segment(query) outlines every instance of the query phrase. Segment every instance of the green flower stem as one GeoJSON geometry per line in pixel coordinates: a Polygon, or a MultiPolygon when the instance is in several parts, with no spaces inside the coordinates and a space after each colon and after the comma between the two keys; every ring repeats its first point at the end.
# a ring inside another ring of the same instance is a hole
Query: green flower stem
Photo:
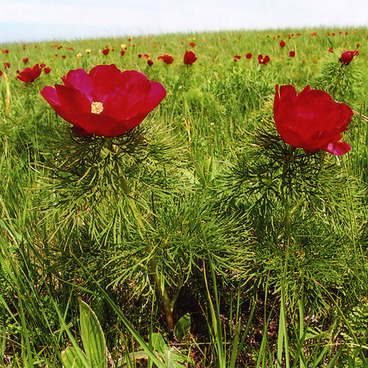
{"type": "Polygon", "coordinates": [[[331,93],[332,98],[335,100],[335,95],[337,91],[340,81],[341,78],[343,74],[343,68],[347,66],[343,64],[341,64],[338,70],[337,77],[337,78],[334,85],[332,90],[331,93]]]}
{"type": "Polygon", "coordinates": [[[295,149],[293,146],[291,149],[283,164],[282,179],[282,198],[284,209],[284,227],[285,235],[286,257],[286,263],[287,263],[289,252],[291,233],[290,208],[289,195],[291,191],[290,182],[288,179],[288,173],[290,165],[291,160],[292,160],[295,149]]]}
{"type": "MultiPolygon", "coordinates": [[[[167,324],[169,331],[173,331],[174,327],[173,313],[171,300],[168,294],[163,286],[161,278],[159,273],[158,268],[157,262],[151,245],[147,245],[146,248],[147,252],[151,255],[148,265],[149,274],[153,277],[155,284],[159,291],[161,296],[162,301],[167,324]]],[[[124,192],[129,199],[130,206],[134,216],[138,223],[142,234],[146,234],[146,229],[144,223],[140,214],[137,208],[128,184],[127,180],[123,175],[119,175],[122,185],[124,192]]],[[[118,173],[118,165],[116,165],[118,173]]]]}
{"type": "Polygon", "coordinates": [[[291,238],[291,231],[290,194],[292,190],[289,175],[290,162],[292,160],[295,148],[291,147],[289,152],[284,161],[282,169],[282,199],[284,210],[284,245],[286,249],[285,262],[283,278],[281,282],[281,298],[280,315],[279,326],[278,349],[278,362],[277,367],[280,367],[283,351],[285,356],[286,367],[289,367],[289,345],[287,332],[286,309],[287,284],[287,272],[291,238]]]}

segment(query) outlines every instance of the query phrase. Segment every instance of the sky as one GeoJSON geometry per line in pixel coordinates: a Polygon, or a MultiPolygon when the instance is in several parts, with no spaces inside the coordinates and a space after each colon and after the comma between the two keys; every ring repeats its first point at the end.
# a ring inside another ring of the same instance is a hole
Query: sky
{"type": "Polygon", "coordinates": [[[68,40],[117,36],[134,36],[176,32],[193,32],[227,30],[271,29],[279,28],[326,27],[368,26],[368,0],[207,0],[16,0],[0,0],[0,43],[15,42],[34,42],[50,40],[68,40]]]}

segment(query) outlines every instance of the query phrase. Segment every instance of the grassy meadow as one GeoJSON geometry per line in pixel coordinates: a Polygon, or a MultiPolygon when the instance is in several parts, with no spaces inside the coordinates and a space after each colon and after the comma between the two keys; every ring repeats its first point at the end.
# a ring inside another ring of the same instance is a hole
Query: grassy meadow
{"type": "Polygon", "coordinates": [[[317,29],[218,32],[0,45],[0,152],[0,365],[4,367],[309,367],[368,367],[368,221],[367,203],[368,160],[368,29],[317,29]],[[99,64],[114,64],[121,70],[139,70],[165,87],[167,96],[119,146],[120,154],[104,154],[105,141],[75,137],[70,124],[57,115],[40,93],[43,87],[62,83],[61,77],[77,67],[88,71],[99,64]],[[353,149],[341,157],[322,152],[308,154],[297,148],[285,177],[285,156],[288,146],[279,139],[273,118],[275,85],[293,85],[299,93],[306,85],[326,91],[336,100],[348,104],[355,113],[343,138],[353,149]],[[18,71],[38,63],[49,69],[28,85],[15,78],[18,71]],[[347,66],[338,61],[343,51],[356,49],[360,52],[347,66]],[[198,59],[191,65],[184,65],[183,56],[191,49],[198,59]],[[157,58],[166,54],[174,58],[170,65],[157,58]],[[269,63],[259,64],[259,55],[270,57],[269,63]],[[113,171],[118,161],[120,174],[113,171]]]}

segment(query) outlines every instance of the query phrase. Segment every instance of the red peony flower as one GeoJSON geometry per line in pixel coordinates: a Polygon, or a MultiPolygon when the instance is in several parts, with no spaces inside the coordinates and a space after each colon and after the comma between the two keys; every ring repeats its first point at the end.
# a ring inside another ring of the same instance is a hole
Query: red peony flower
{"type": "Polygon", "coordinates": [[[110,49],[108,48],[106,48],[102,50],[103,55],[105,55],[105,56],[109,54],[110,49]]]}
{"type": "Polygon", "coordinates": [[[28,67],[24,69],[25,70],[19,72],[19,74],[16,78],[25,83],[30,83],[37,79],[40,75],[42,70],[39,65],[40,64],[35,64],[32,68],[28,67]]]}
{"type": "Polygon", "coordinates": [[[49,74],[51,72],[51,68],[49,67],[44,67],[44,69],[43,69],[46,74],[49,74]]]}
{"type": "Polygon", "coordinates": [[[294,57],[295,56],[295,52],[296,51],[293,50],[289,51],[289,55],[290,57],[294,57]]]}
{"type": "Polygon", "coordinates": [[[251,54],[250,52],[246,54],[246,58],[249,59],[253,58],[252,57],[252,52],[251,54]]]}
{"type": "Polygon", "coordinates": [[[286,46],[286,42],[283,40],[281,40],[279,45],[281,46],[279,47],[283,47],[282,48],[286,46]]]}
{"type": "Polygon", "coordinates": [[[149,81],[143,73],[136,71],[121,71],[113,64],[111,65],[100,65],[95,67],[88,73],[83,69],[71,70],[62,79],[64,85],[47,86],[42,89],[41,94],[61,117],[73,125],[73,133],[82,136],[87,136],[92,134],[109,137],[118,136],[140,124],[147,115],[162,101],[166,94],[164,87],[159,82],[149,81]]]}
{"type": "Polygon", "coordinates": [[[143,54],[139,53],[138,56],[139,58],[147,60],[149,59],[149,55],[146,53],[147,54],[143,54]]]}
{"type": "Polygon", "coordinates": [[[241,59],[241,56],[240,55],[236,55],[233,57],[234,61],[235,62],[241,59]]]}
{"type": "Polygon", "coordinates": [[[192,65],[197,59],[197,58],[194,52],[192,51],[186,51],[184,57],[184,64],[188,65],[192,65]]]}
{"type": "Polygon", "coordinates": [[[297,95],[294,87],[290,85],[280,87],[280,92],[277,84],[273,108],[274,112],[274,118],[278,132],[284,141],[296,148],[301,147],[307,152],[315,152],[323,150],[335,155],[341,155],[347,153],[351,148],[349,144],[343,142],[339,142],[342,137],[341,133],[346,131],[353,115],[351,108],[346,103],[336,103],[327,92],[320,90],[314,90],[307,86],[297,95]]]}
{"type": "Polygon", "coordinates": [[[172,64],[173,60],[174,61],[173,57],[169,56],[171,55],[166,54],[165,55],[159,56],[158,55],[158,60],[163,61],[167,64],[172,64]]]}
{"type": "Polygon", "coordinates": [[[26,58],[22,58],[24,59],[22,60],[24,64],[28,63],[29,62],[29,58],[27,56],[26,58]]]}
{"type": "Polygon", "coordinates": [[[163,61],[167,64],[172,64],[174,60],[172,56],[165,54],[163,58],[163,61]]]}
{"type": "Polygon", "coordinates": [[[339,60],[342,64],[349,65],[350,62],[352,61],[353,57],[359,54],[359,51],[357,50],[353,50],[355,51],[346,51],[343,53],[342,54],[339,60]]]}
{"type": "Polygon", "coordinates": [[[3,64],[5,68],[5,69],[9,69],[11,65],[11,63],[9,62],[4,62],[4,64],[3,64]]]}
{"type": "Polygon", "coordinates": [[[258,60],[260,64],[267,64],[270,60],[269,56],[267,56],[267,55],[263,57],[261,54],[259,55],[258,56],[258,60]]]}
{"type": "Polygon", "coordinates": [[[152,66],[154,62],[153,61],[152,59],[148,59],[147,62],[148,65],[151,66],[152,66]]]}
{"type": "Polygon", "coordinates": [[[193,42],[190,42],[189,45],[193,48],[197,45],[193,42]]]}
{"type": "Polygon", "coordinates": [[[2,49],[2,53],[8,54],[9,52],[9,50],[7,49],[2,49]]]}
{"type": "Polygon", "coordinates": [[[4,72],[0,71],[0,77],[4,74],[2,73],[4,72]]]}

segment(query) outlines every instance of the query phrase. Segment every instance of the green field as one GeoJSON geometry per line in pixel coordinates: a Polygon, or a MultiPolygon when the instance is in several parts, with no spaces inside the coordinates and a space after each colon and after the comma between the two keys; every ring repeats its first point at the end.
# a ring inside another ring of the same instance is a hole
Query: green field
{"type": "Polygon", "coordinates": [[[0,170],[0,366],[9,367],[340,367],[368,367],[368,228],[367,224],[368,134],[368,29],[317,29],[218,32],[0,45],[0,129],[1,143],[0,170]],[[136,128],[117,138],[78,137],[39,93],[44,87],[62,83],[61,77],[80,67],[87,71],[101,64],[114,64],[121,70],[137,70],[164,86],[167,96],[136,128]],[[338,157],[322,150],[310,153],[282,142],[275,125],[273,105],[276,85],[293,85],[298,93],[306,87],[326,91],[336,102],[349,104],[354,114],[342,140],[352,146],[349,152],[338,157]],[[50,68],[30,84],[17,79],[17,72],[38,63],[50,68]],[[347,66],[339,60],[345,50],[360,51],[347,66]],[[193,51],[198,59],[190,66],[183,63],[185,51],[193,51]],[[157,58],[168,54],[174,59],[170,65],[157,58]],[[257,55],[269,56],[270,62],[261,65],[257,55]]]}

